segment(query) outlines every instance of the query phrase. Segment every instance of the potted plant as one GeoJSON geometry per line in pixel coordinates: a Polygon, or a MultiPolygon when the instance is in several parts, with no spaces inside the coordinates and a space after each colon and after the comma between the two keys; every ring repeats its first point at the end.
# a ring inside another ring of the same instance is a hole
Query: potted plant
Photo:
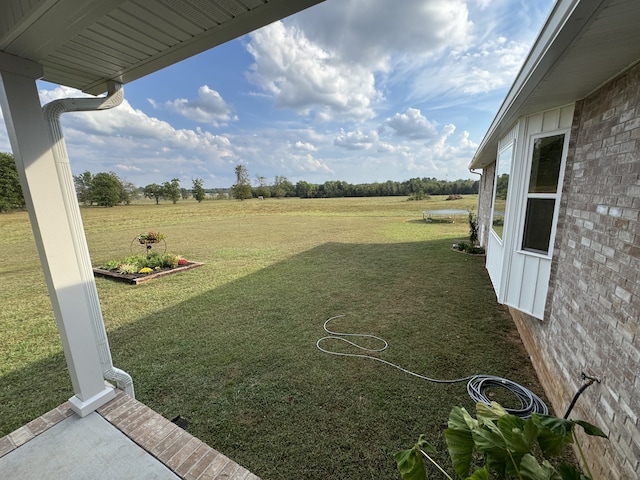
{"type": "Polygon", "coordinates": [[[138,239],[139,243],[144,245],[148,244],[152,244],[160,242],[161,240],[165,238],[165,235],[159,232],[148,231],[148,232],[139,234],[136,238],[138,239]]]}

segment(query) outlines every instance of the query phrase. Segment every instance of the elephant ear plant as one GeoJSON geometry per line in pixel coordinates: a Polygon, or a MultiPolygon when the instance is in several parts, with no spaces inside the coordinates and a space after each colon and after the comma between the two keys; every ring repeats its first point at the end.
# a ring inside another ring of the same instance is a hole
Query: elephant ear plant
{"type": "MultiPolygon", "coordinates": [[[[547,415],[533,414],[527,419],[508,414],[499,404],[492,402],[491,406],[481,403],[477,404],[476,419],[463,408],[455,406],[450,413],[448,427],[444,432],[450,458],[456,473],[460,478],[468,480],[510,479],[529,480],[590,480],[591,473],[586,466],[588,476],[581,473],[574,466],[564,463],[554,467],[548,459],[562,455],[567,445],[576,443],[584,464],[585,457],[573,431],[578,424],[586,434],[606,438],[605,434],[598,428],[586,422],[569,420],[547,415]],[[478,465],[473,461],[480,458],[485,465],[478,465]]],[[[421,436],[413,448],[396,453],[394,457],[403,480],[427,480],[427,475],[422,457],[430,462],[449,480],[454,480],[433,458],[436,450],[421,436]]]]}

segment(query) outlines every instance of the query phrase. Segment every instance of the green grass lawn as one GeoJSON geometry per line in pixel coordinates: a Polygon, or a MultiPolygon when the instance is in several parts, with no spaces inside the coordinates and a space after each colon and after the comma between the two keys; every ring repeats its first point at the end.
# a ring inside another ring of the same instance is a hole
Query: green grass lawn
{"type": "MultiPolygon", "coordinates": [[[[166,234],[168,251],[207,264],[203,267],[136,286],[96,279],[115,366],[133,375],[137,398],[169,419],[179,415],[191,421],[190,432],[265,479],[367,479],[398,478],[392,452],[411,446],[421,433],[444,451],[442,435],[452,405],[474,408],[463,385],[429,384],[375,361],[325,355],[315,348],[325,319],[340,314],[347,315],[333,324],[336,329],[371,333],[384,337],[391,345],[380,357],[430,377],[453,378],[479,373],[505,376],[542,394],[534,372],[506,309],[497,303],[484,266],[484,258],[453,252],[452,241],[469,237],[467,222],[426,224],[421,210],[474,207],[478,197],[470,196],[454,202],[435,197],[425,201],[408,201],[404,198],[251,200],[166,203],[82,209],[93,264],[128,255],[132,238],[143,231],[158,230],[166,234]]],[[[0,437],[67,400],[73,394],[26,213],[0,214],[1,281],[0,296],[0,437]]]]}

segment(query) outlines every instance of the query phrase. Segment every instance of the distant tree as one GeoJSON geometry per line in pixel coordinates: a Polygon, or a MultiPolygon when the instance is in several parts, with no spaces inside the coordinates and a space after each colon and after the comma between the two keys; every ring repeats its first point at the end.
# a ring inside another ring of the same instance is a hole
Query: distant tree
{"type": "Polygon", "coordinates": [[[193,185],[192,188],[192,194],[194,199],[201,203],[205,199],[206,193],[203,185],[203,181],[200,177],[192,180],[193,185]]]}
{"type": "Polygon", "coordinates": [[[180,179],[174,178],[169,182],[164,182],[163,187],[163,198],[171,200],[174,205],[181,197],[181,192],[179,180],[180,179]]]}
{"type": "Polygon", "coordinates": [[[25,202],[13,154],[0,152],[0,212],[6,211],[17,208],[24,208],[25,202]]]}
{"type": "Polygon", "coordinates": [[[234,198],[238,200],[242,200],[247,199],[252,197],[251,188],[248,171],[245,165],[240,164],[235,167],[236,180],[236,184],[232,185],[232,194],[234,198]]]}
{"type": "Polygon", "coordinates": [[[122,202],[123,196],[123,187],[121,182],[117,175],[112,172],[107,173],[101,172],[94,176],[91,183],[90,196],[93,202],[99,206],[112,207],[122,202]]]}
{"type": "Polygon", "coordinates": [[[316,194],[317,187],[313,184],[309,183],[305,181],[297,181],[295,188],[295,193],[297,197],[304,198],[313,198],[316,194]]]}
{"type": "Polygon", "coordinates": [[[276,176],[272,190],[273,190],[273,196],[280,198],[291,195],[296,191],[293,185],[286,177],[282,176],[276,176]]]}
{"type": "Polygon", "coordinates": [[[182,187],[180,189],[180,193],[182,200],[188,200],[191,195],[191,191],[189,189],[182,187]]]}
{"type": "Polygon", "coordinates": [[[267,181],[266,177],[258,175],[256,178],[258,182],[258,187],[254,190],[256,191],[256,195],[260,197],[267,198],[271,196],[271,191],[268,184],[267,185],[267,181]]]}
{"type": "Polygon", "coordinates": [[[120,179],[122,187],[122,191],[121,202],[129,205],[133,199],[137,198],[139,194],[139,188],[135,185],[125,179],[120,179]]]}
{"type": "Polygon", "coordinates": [[[78,202],[86,205],[90,205],[93,203],[91,197],[91,190],[93,178],[92,174],[88,170],[79,175],[73,175],[74,183],[75,188],[78,202]]]}
{"type": "Polygon", "coordinates": [[[159,199],[163,197],[163,188],[160,184],[153,183],[144,187],[143,194],[146,198],[155,199],[157,205],[159,203],[159,199]]]}

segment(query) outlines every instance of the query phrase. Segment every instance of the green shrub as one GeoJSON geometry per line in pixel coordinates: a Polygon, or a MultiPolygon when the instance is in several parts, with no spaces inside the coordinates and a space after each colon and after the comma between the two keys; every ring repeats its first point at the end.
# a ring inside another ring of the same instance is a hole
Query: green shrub
{"type": "Polygon", "coordinates": [[[453,245],[453,249],[471,254],[480,255],[485,253],[484,247],[478,246],[473,245],[465,242],[459,242],[453,245]]]}
{"type": "MultiPolygon", "coordinates": [[[[491,478],[531,480],[588,480],[593,477],[587,466],[587,475],[581,474],[575,466],[564,463],[554,467],[549,460],[561,456],[568,445],[575,443],[586,466],[585,457],[574,433],[575,426],[579,425],[587,435],[608,438],[600,429],[584,421],[575,421],[535,413],[526,419],[508,414],[499,404],[492,402],[491,406],[481,403],[477,404],[476,419],[463,408],[455,406],[450,412],[448,426],[444,433],[449,455],[455,471],[460,478],[471,480],[487,480],[491,478]]],[[[404,480],[426,480],[427,476],[423,461],[423,457],[437,468],[448,480],[454,480],[431,456],[437,451],[421,436],[413,448],[401,451],[394,455],[400,474],[404,480]]]]}

